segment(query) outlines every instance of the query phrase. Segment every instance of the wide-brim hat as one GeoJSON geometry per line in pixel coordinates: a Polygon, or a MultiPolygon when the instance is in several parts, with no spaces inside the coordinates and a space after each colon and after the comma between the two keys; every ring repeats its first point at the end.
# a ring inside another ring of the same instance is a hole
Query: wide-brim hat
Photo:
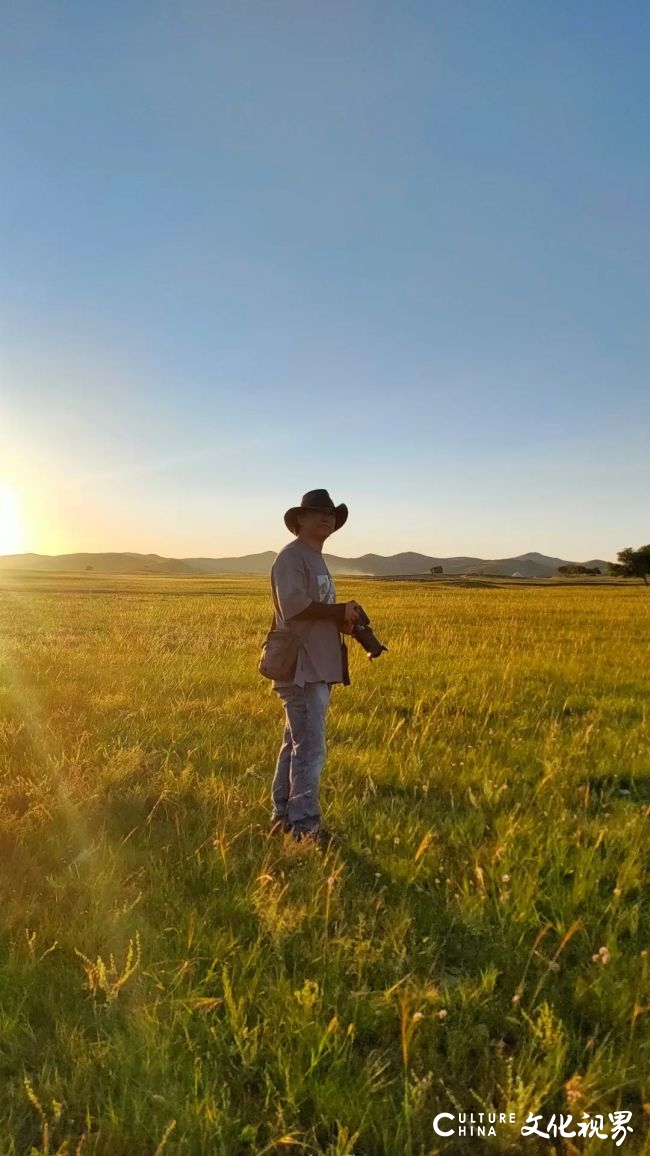
{"type": "Polygon", "coordinates": [[[319,511],[330,511],[335,513],[335,530],[339,529],[346,521],[348,517],[348,507],[343,503],[335,506],[327,490],[317,489],[303,495],[299,506],[293,507],[286,511],[284,518],[285,525],[292,533],[297,534],[298,530],[297,514],[302,511],[314,510],[319,511]]]}

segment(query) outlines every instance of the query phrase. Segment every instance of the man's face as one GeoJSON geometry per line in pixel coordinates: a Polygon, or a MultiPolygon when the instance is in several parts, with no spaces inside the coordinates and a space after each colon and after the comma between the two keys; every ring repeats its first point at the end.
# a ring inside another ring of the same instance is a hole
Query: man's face
{"type": "Polygon", "coordinates": [[[336,520],[336,516],[334,511],[320,510],[305,510],[298,513],[298,519],[299,533],[304,530],[312,537],[317,538],[323,541],[335,530],[336,520]]]}

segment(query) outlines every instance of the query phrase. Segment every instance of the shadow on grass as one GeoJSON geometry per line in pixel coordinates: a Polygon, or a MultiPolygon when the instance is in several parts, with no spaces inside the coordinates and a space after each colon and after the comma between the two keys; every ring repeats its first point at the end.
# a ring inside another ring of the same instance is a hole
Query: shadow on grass
{"type": "Polygon", "coordinates": [[[581,787],[587,806],[598,807],[615,802],[646,806],[650,805],[650,774],[635,775],[616,774],[590,777],[581,787]]]}
{"type": "MultiPolygon", "coordinates": [[[[650,774],[643,773],[638,775],[615,774],[591,777],[576,784],[585,806],[592,810],[614,803],[626,803],[636,806],[650,806],[650,774]]],[[[443,789],[434,782],[408,784],[397,782],[375,782],[372,794],[378,799],[393,800],[414,803],[420,803],[425,800],[435,804],[451,803],[449,787],[453,788],[457,786],[453,781],[443,789]]],[[[453,810],[456,816],[463,804],[454,790],[453,810]]],[[[467,805],[467,813],[473,813],[476,809],[467,805]]],[[[490,809],[486,807],[486,822],[489,818],[490,809]]],[[[570,786],[567,782],[567,793],[570,786]]],[[[457,789],[462,792],[463,786],[457,789]]]]}

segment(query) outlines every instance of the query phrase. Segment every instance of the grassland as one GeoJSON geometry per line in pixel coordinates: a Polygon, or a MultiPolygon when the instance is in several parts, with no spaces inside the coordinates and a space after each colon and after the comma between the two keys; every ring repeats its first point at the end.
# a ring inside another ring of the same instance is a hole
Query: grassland
{"type": "Polygon", "coordinates": [[[649,690],[650,593],[641,585],[461,586],[338,579],[338,599],[359,598],[390,652],[373,663],[350,641],[352,685],[332,692],[321,798],[326,822],[347,836],[344,847],[326,855],[267,837],[271,778],[283,727],[280,703],[255,666],[271,612],[266,580],[168,579],[4,574],[0,580],[0,1154],[80,1156],[233,1156],[279,1152],[336,1156],[643,1151],[650,1097],[648,1051],[648,821],[650,798],[649,690]],[[620,1147],[598,1137],[563,1141],[521,1136],[527,1114],[603,1114],[630,1110],[633,1130],[620,1147]],[[496,1110],[518,1117],[491,1139],[442,1139],[431,1130],[436,1112],[496,1110]]]}

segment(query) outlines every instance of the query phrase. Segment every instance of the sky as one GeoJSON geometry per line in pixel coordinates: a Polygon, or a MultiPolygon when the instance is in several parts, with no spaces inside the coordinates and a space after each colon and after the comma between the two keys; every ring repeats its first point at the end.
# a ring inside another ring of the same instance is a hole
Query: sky
{"type": "Polygon", "coordinates": [[[291,538],[282,516],[308,490],[325,487],[350,518],[325,549],[343,557],[413,550],[435,556],[507,557],[533,550],[570,560],[613,559],[621,548],[650,541],[647,458],[650,423],[650,150],[648,132],[650,6],[643,0],[318,0],[113,0],[108,4],[52,0],[2,0],[0,232],[0,552],[135,551],[177,557],[222,557],[281,549],[291,538]]]}

